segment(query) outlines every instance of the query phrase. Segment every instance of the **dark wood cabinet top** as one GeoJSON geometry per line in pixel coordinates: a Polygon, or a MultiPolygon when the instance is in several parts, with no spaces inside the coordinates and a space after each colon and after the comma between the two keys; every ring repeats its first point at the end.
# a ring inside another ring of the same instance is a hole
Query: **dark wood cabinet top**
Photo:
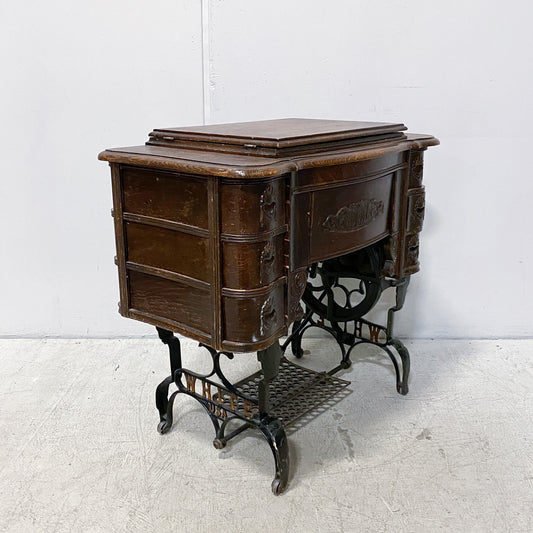
{"type": "Polygon", "coordinates": [[[162,168],[188,173],[247,179],[271,177],[302,169],[348,163],[412,149],[422,149],[439,143],[432,135],[404,134],[404,124],[312,119],[278,119],[262,121],[178,128],[154,129],[145,145],[110,149],[99,154],[99,159],[115,163],[162,168]]]}
{"type": "Polygon", "coordinates": [[[179,128],[165,128],[152,130],[148,143],[163,146],[171,145],[177,147],[219,151],[228,153],[255,154],[272,157],[325,150],[391,139],[404,139],[405,135],[401,132],[407,128],[403,124],[334,120],[288,118],[281,119],[179,128]]]}
{"type": "Polygon", "coordinates": [[[278,145],[291,141],[304,144],[317,137],[324,137],[332,140],[337,138],[358,137],[388,132],[395,132],[407,129],[403,124],[397,124],[373,122],[295,118],[279,119],[188,127],[170,128],[163,128],[154,130],[180,135],[184,138],[191,136],[216,137],[225,139],[236,138],[241,138],[266,142],[270,141],[278,145]]]}

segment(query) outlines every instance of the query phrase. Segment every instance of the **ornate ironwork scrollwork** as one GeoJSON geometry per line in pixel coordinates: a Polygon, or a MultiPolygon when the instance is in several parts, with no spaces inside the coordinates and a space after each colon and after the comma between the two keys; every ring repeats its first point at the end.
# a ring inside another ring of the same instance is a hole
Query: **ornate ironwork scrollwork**
{"type": "Polygon", "coordinates": [[[383,270],[384,259],[382,245],[378,244],[337,260],[329,260],[314,266],[314,270],[322,283],[315,285],[308,283],[303,298],[306,310],[302,320],[294,322],[292,332],[283,345],[284,350],[290,345],[294,355],[299,358],[303,355],[301,343],[304,333],[311,328],[319,328],[333,336],[341,350],[341,360],[339,365],[329,373],[351,366],[350,356],[356,346],[366,343],[376,345],[385,351],[392,361],[396,374],[396,387],[399,393],[404,394],[408,393],[409,354],[406,348],[393,334],[393,321],[394,313],[400,310],[403,305],[409,277],[399,280],[384,277],[383,270]],[[368,320],[363,317],[377,301],[382,291],[389,287],[396,287],[396,305],[388,311],[386,326],[368,320]],[[391,348],[395,349],[399,358],[394,354],[391,348]]]}

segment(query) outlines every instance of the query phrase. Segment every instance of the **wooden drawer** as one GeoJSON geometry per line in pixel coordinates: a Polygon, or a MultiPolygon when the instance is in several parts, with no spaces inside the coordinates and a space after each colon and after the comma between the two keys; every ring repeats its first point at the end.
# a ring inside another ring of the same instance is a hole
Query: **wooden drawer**
{"type": "Polygon", "coordinates": [[[261,233],[277,229],[285,223],[285,184],[285,179],[272,180],[243,184],[241,182],[225,180],[221,186],[221,204],[223,208],[221,212],[221,227],[223,233],[238,235],[261,233]]]}
{"type": "Polygon", "coordinates": [[[391,207],[392,203],[391,198],[393,186],[393,173],[388,175],[354,184],[315,191],[311,193],[310,222],[311,229],[310,246],[310,261],[313,262],[341,255],[364,247],[380,239],[388,234],[391,207]]]}
{"type": "Polygon", "coordinates": [[[228,294],[228,290],[223,292],[223,337],[226,344],[243,345],[243,350],[252,343],[264,340],[279,332],[285,326],[284,307],[284,282],[280,280],[266,293],[255,295],[252,290],[247,294],[228,294]]]}
{"type": "Polygon", "coordinates": [[[124,212],[162,219],[207,229],[208,223],[207,180],[171,172],[158,171],[134,167],[122,167],[123,207],[124,212]]]}
{"type": "Polygon", "coordinates": [[[374,159],[365,160],[357,162],[331,166],[305,169],[298,172],[296,178],[296,184],[298,189],[303,189],[331,184],[348,180],[360,179],[378,173],[387,173],[389,169],[399,166],[404,164],[405,160],[404,152],[390,154],[374,159]]]}
{"type": "Polygon", "coordinates": [[[222,242],[222,258],[223,272],[222,285],[229,288],[240,289],[250,289],[268,285],[283,275],[283,245],[284,233],[268,240],[257,242],[222,242]]]}
{"type": "Polygon", "coordinates": [[[189,286],[181,283],[134,271],[128,273],[130,292],[130,310],[139,311],[153,318],[160,318],[185,325],[210,336],[213,328],[213,317],[211,304],[210,291],[189,286]]]}
{"type": "Polygon", "coordinates": [[[208,258],[208,238],[201,237],[177,231],[146,225],[129,222],[125,224],[127,249],[126,254],[127,261],[158,268],[185,275],[206,282],[210,282],[211,276],[208,258]]]}

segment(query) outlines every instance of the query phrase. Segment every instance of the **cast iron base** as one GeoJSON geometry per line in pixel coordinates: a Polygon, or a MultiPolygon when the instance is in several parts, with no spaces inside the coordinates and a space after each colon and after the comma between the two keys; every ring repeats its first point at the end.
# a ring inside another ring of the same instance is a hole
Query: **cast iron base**
{"type": "Polygon", "coordinates": [[[350,383],[332,376],[337,372],[351,365],[350,357],[355,347],[361,344],[372,344],[383,349],[392,360],[396,374],[396,389],[401,394],[407,394],[410,363],[408,350],[393,334],[394,313],[402,309],[409,279],[395,280],[372,274],[379,272],[380,257],[372,249],[347,258],[353,264],[330,261],[315,265],[310,270],[311,278],[319,274],[323,283],[317,287],[309,283],[303,297],[306,308],[302,319],[293,324],[292,332],[281,348],[278,342],[257,354],[261,370],[234,384],[225,377],[220,366],[220,357],[234,358],[230,352],[220,352],[202,344],[211,354],[213,366],[209,374],[199,374],[182,367],[179,341],[172,332],[157,327],[160,340],[169,347],[171,375],[160,383],[156,391],[156,405],[160,415],[158,430],[162,435],[171,429],[173,421],[173,403],[178,393],[186,394],[199,401],[212,421],[215,431],[214,447],[218,449],[224,448],[229,440],[251,427],[259,430],[269,444],[274,457],[275,469],[272,491],[277,495],[286,490],[289,474],[289,453],[285,428],[307,414],[339,396],[350,383]],[[295,364],[284,358],[283,353],[289,345],[296,358],[302,358],[302,338],[305,332],[312,327],[320,328],[333,336],[340,348],[342,356],[339,365],[328,372],[318,373],[295,364]],[[378,300],[383,289],[394,286],[396,290],[396,305],[389,310],[385,327],[362,318],[378,300]],[[350,290],[340,281],[345,278],[360,280],[358,288],[350,290]],[[228,424],[232,421],[239,425],[227,433],[228,424]],[[339,289],[345,297],[343,305],[338,303],[339,289]],[[169,388],[173,382],[178,389],[169,395],[169,388]],[[354,294],[360,298],[357,304],[351,303],[354,294]],[[358,274],[354,273],[354,263],[358,263],[358,274]]]}

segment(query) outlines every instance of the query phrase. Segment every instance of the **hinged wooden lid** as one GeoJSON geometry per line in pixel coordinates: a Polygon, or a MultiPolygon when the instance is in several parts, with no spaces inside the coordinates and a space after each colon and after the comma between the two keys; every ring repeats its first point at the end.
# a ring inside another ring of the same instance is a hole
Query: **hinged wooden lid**
{"type": "Polygon", "coordinates": [[[371,143],[378,143],[406,138],[402,131],[408,129],[402,124],[333,120],[289,118],[283,119],[178,128],[164,128],[152,130],[146,145],[166,146],[178,148],[275,157],[290,155],[306,154],[344,148],[371,143]]]}

